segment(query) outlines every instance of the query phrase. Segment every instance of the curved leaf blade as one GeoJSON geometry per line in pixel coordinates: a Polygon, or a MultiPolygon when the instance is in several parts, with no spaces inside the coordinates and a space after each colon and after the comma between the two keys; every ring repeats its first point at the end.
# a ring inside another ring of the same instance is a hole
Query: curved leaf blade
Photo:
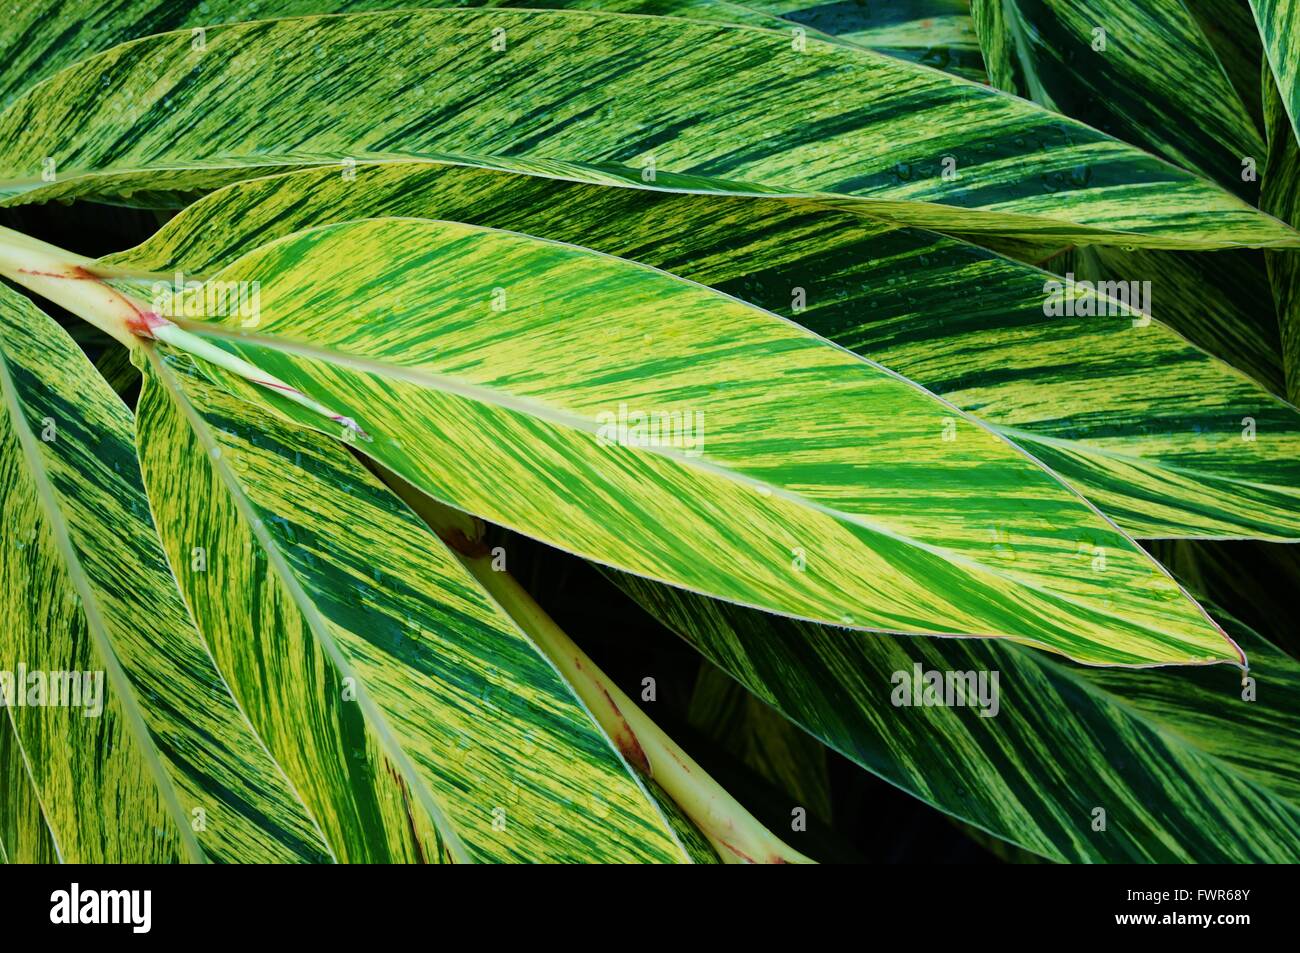
{"type": "MultiPolygon", "coordinates": [[[[1037,454],[1051,454],[1057,472],[1130,533],[1142,536],[1298,538],[1300,527],[1300,414],[1154,321],[1138,328],[1112,298],[1091,296],[1114,314],[1052,316],[1047,283],[1057,277],[932,233],[867,222],[857,217],[787,200],[689,195],[587,185],[478,167],[395,163],[358,167],[355,181],[324,168],[245,182],[215,193],[183,212],[139,248],[103,260],[110,270],[207,277],[251,247],[307,227],[380,216],[420,216],[501,228],[585,246],[666,269],[787,317],[857,353],[880,362],[1005,432],[1037,454]]],[[[1263,327],[1245,320],[1250,304],[1226,296],[1258,284],[1267,299],[1266,279],[1236,251],[1216,253],[1225,295],[1222,308],[1197,297],[1187,256],[1099,249],[1091,253],[1123,260],[1123,274],[1152,283],[1147,307],[1161,318],[1210,329],[1211,343],[1228,340],[1239,353],[1271,354],[1271,344],[1247,334],[1241,347],[1231,332],[1263,327]]]]}
{"type": "Polygon", "coordinates": [[[1300,3],[1295,0],[1250,0],[1270,68],[1281,96],[1286,116],[1290,119],[1291,133],[1300,141],[1300,58],[1296,56],[1297,38],[1300,34],[1300,3]]]}
{"type": "MultiPolygon", "coordinates": [[[[205,43],[207,29],[235,22],[265,19],[267,12],[250,0],[121,0],[108,6],[98,0],[61,0],[53,4],[29,4],[8,9],[5,30],[0,32],[0,110],[11,104],[23,91],[74,63],[123,43],[160,33],[183,30],[191,33],[192,43],[205,43]]],[[[768,27],[783,27],[780,17],[724,0],[277,0],[273,13],[277,18],[437,8],[524,8],[593,10],[691,18],[768,27]]]]}
{"type": "Polygon", "coordinates": [[[1258,194],[1258,185],[1241,174],[1247,156],[1261,164],[1265,149],[1260,133],[1233,88],[1215,50],[1187,6],[1162,0],[974,0],[972,7],[976,29],[990,64],[990,75],[998,87],[1075,118],[1124,141],[1150,150],[1191,171],[1198,172],[1249,199],[1258,194]]]}
{"type": "Polygon", "coordinates": [[[149,352],[139,410],[138,435],[144,472],[169,557],[199,624],[251,718],[311,804],[338,856],[349,861],[433,859],[443,855],[459,861],[683,861],[687,855],[652,801],[551,666],[418,520],[339,446],[317,434],[287,425],[240,403],[205,381],[187,360],[149,352]],[[207,568],[196,573],[187,556],[196,541],[209,548],[207,568]]]}
{"type": "Polygon", "coordinates": [[[1292,701],[1300,687],[1300,665],[1248,629],[1233,622],[1231,632],[1249,652],[1259,698],[1245,702],[1237,673],[1215,669],[1135,671],[1074,666],[1060,658],[993,641],[864,636],[763,614],[626,575],[610,573],[612,580],[647,610],[779,712],[866,769],[947,813],[1043,856],[1066,862],[1289,862],[1300,848],[1300,720],[1292,701]],[[965,706],[893,704],[917,669],[941,674],[997,675],[997,711],[987,718],[989,693],[965,706]],[[1094,829],[1098,807],[1105,811],[1105,831],[1094,829]]]}
{"type": "MultiPolygon", "coordinates": [[[[421,219],[377,219],[305,230],[257,249],[223,270],[213,282],[259,282],[260,305],[254,328],[238,313],[201,322],[176,317],[183,327],[355,421],[369,440],[358,447],[436,499],[607,564],[769,610],[861,628],[1006,636],[1105,664],[1239,661],[1236,650],[1149,557],[1035,461],[913,384],[764,311],[649,267],[529,236],[421,219]],[[467,460],[512,493],[467,479],[467,460]]],[[[229,378],[240,393],[315,427],[328,426],[326,419],[263,388],[229,378]]]]}
{"type": "Polygon", "coordinates": [[[156,539],[130,440],[132,416],[62,329],[17,294],[0,287],[0,383],[4,390],[0,420],[0,492],[8,542],[0,550],[0,661],[6,671],[92,673],[82,690],[83,707],[11,706],[8,711],[59,856],[67,862],[318,861],[330,858],[310,817],[238,710],[187,616],[156,539]],[[87,810],[85,805],[114,805],[112,810],[87,810]],[[101,703],[102,715],[88,716],[101,703]]]}
{"type": "Polygon", "coordinates": [[[1159,247],[1298,246],[1300,234],[1195,177],[1075,122],[978,85],[861,49],[773,31],[675,19],[564,11],[493,10],[351,15],[237,24],[208,31],[203,51],[193,49],[188,31],[140,39],[74,65],[29,91],[0,116],[0,194],[9,204],[75,196],[122,197],[129,189],[182,191],[211,188],[264,170],[399,155],[493,155],[571,164],[573,176],[595,173],[713,191],[814,193],[904,223],[1058,239],[1116,240],[1159,247]],[[506,52],[492,49],[494,26],[518,38],[506,52]],[[944,155],[954,157],[960,176],[943,176],[944,155]],[[834,77],[835,99],[825,100],[827,77],[834,77]],[[392,52],[401,50],[408,65],[395,68],[392,52]],[[85,118],[86,103],[96,103],[93,121],[85,118]]]}

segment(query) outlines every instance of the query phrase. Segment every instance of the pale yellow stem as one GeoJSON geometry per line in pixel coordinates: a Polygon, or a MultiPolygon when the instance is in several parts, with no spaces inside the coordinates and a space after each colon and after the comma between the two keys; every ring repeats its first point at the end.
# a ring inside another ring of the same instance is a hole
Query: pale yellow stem
{"type": "Polygon", "coordinates": [[[60,305],[111,336],[124,346],[133,347],[137,339],[136,329],[142,320],[143,310],[139,304],[106,284],[91,269],[95,261],[0,226],[0,274],[60,305]]]}
{"type": "Polygon", "coordinates": [[[143,338],[159,340],[259,385],[334,421],[356,436],[369,439],[352,418],[334,412],[283,381],[154,312],[149,305],[113,288],[95,269],[95,261],[0,226],[0,273],[59,305],[102,330],[130,349],[143,338]]]}

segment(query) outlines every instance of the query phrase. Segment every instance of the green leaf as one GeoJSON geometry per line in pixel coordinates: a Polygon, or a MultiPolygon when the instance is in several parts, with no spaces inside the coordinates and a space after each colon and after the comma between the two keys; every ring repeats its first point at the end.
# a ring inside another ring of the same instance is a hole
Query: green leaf
{"type": "Polygon", "coordinates": [[[57,863],[59,858],[30,773],[8,712],[0,712],[0,863],[41,864],[57,863]]]}
{"type": "Polygon", "coordinates": [[[795,43],[790,33],[665,18],[570,11],[494,10],[358,15],[257,22],[210,29],[199,51],[188,31],[143,38],[74,65],[25,93],[0,118],[0,193],[9,204],[71,197],[128,198],[135,191],[193,192],[279,168],[396,156],[491,155],[524,159],[560,175],[709,191],[809,193],[903,223],[1051,239],[1109,240],[1154,247],[1300,246],[1300,235],[1216,187],[1076,122],[986,88],[866,50],[809,38],[795,43]],[[493,28],[515,39],[494,50],[493,28]]]}
{"type": "MultiPolygon", "coordinates": [[[[1083,246],[1047,263],[1055,274],[1073,273],[1076,280],[1150,282],[1153,312],[1176,333],[1258,382],[1273,394],[1286,394],[1277,319],[1265,259],[1268,252],[1234,249],[1211,252],[1177,252],[1140,249],[1125,250],[1109,246],[1083,246]]],[[[1231,418],[1237,403],[1223,403],[1226,418],[1231,418]]],[[[1253,448],[1237,446],[1243,456],[1253,455],[1253,448]]]]}
{"type": "Polygon", "coordinates": [[[1264,56],[1261,41],[1248,0],[1184,0],[1186,6],[1196,20],[1207,41],[1211,44],[1241,103],[1246,109],[1259,133],[1264,133],[1264,120],[1259,85],[1260,71],[1264,56]]]}
{"type": "Polygon", "coordinates": [[[741,0],[747,5],[868,48],[980,82],[987,80],[978,40],[975,34],[968,0],[892,0],[888,2],[818,3],[814,0],[741,0]]]}
{"type": "MultiPolygon", "coordinates": [[[[1236,650],[1150,558],[1037,462],[923,389],[774,315],[655,269],[563,244],[453,223],[394,217],[299,231],[253,251],[212,278],[211,290],[258,286],[259,306],[253,317],[233,312],[200,322],[176,316],[179,325],[360,426],[362,450],[436,499],[609,565],[772,611],[859,628],[1006,636],[1103,664],[1239,661],[1236,650]]],[[[231,377],[228,385],[311,426],[333,428],[325,417],[264,388],[231,377]]]]}
{"type": "MultiPolygon", "coordinates": [[[[1288,125],[1281,94],[1269,75],[1263,77],[1266,124],[1269,136],[1268,162],[1263,175],[1261,206],[1280,219],[1293,223],[1300,222],[1300,144],[1288,125]]],[[[1281,337],[1281,359],[1285,372],[1288,396],[1294,401],[1300,400],[1300,252],[1278,252],[1265,254],[1281,337]]]]}
{"type": "Polygon", "coordinates": [[[1258,697],[1244,702],[1239,673],[1216,668],[1136,671],[1075,666],[1052,656],[999,642],[855,634],[767,615],[625,575],[610,574],[616,583],[659,619],[777,710],[856,763],[941,810],[1045,857],[1073,862],[1286,862],[1300,851],[1300,716],[1293,702],[1300,687],[1300,666],[1243,625],[1224,619],[1250,656],[1258,697]],[[917,707],[891,704],[919,664],[924,672],[984,673],[986,690],[998,673],[998,712],[985,705],[917,707]],[[1105,812],[1105,830],[1095,829],[1098,808],[1105,812]]]}
{"type": "Polygon", "coordinates": [[[315,825],[243,717],[187,616],[155,535],[131,442],[131,415],[65,333],[24,299],[0,287],[0,506],[5,522],[5,545],[0,548],[0,670],[16,678],[22,669],[29,673],[80,673],[81,706],[14,706],[7,712],[58,857],[68,862],[317,861],[329,858],[315,825]]]}
{"type": "Polygon", "coordinates": [[[1297,37],[1300,33],[1300,3],[1295,0],[1250,0],[1269,64],[1281,97],[1286,116],[1290,119],[1291,131],[1300,140],[1300,59],[1297,55],[1297,37]]]}
{"type": "Polygon", "coordinates": [[[208,383],[184,356],[173,358],[148,350],[137,427],[143,471],[164,544],[190,606],[223,672],[255,725],[315,813],[339,860],[361,862],[451,859],[459,861],[682,861],[688,857],[647,793],[549,663],[418,519],[335,442],[257,412],[208,383]],[[194,546],[207,553],[202,567],[191,562],[194,546]]]}
{"type": "MultiPolygon", "coordinates": [[[[894,227],[788,200],[690,195],[586,185],[471,166],[392,163],[358,167],[353,181],[325,168],[246,182],[219,191],[186,210],[137,249],[105,259],[105,266],[135,272],[208,277],[247,249],[309,226],[380,216],[420,216],[507,229],[584,246],[666,269],[790,318],[857,353],[878,361],[1005,432],[1038,456],[1051,455],[1056,471],[1128,532],[1153,536],[1259,536],[1294,540],[1300,531],[1300,414],[1155,321],[1136,328],[1130,315],[1049,317],[1047,283],[1056,277],[931,232],[894,227]],[[1243,440],[1247,418],[1254,420],[1254,440],[1243,440]]],[[[1231,345],[1231,354],[1256,356],[1278,385],[1281,374],[1260,314],[1272,319],[1265,278],[1244,251],[1215,252],[1212,295],[1197,298],[1196,256],[1103,249],[1094,253],[1122,261],[1120,276],[1151,281],[1149,308],[1208,346],[1231,345]],[[1258,286],[1263,299],[1243,295],[1258,286]]]]}
{"type": "Polygon", "coordinates": [[[189,30],[193,41],[205,42],[207,29],[230,23],[265,19],[269,11],[278,18],[446,7],[465,8],[491,7],[596,10],[682,17],[777,28],[785,26],[779,17],[724,0],[277,0],[271,12],[253,0],[124,0],[108,5],[99,0],[61,0],[56,5],[29,3],[6,10],[6,29],[0,33],[0,108],[9,106],[22,91],[73,63],[132,40],[167,31],[189,30]]]}
{"type": "Polygon", "coordinates": [[[1261,163],[1265,147],[1258,130],[1233,88],[1215,50],[1184,3],[1165,0],[973,0],[975,24],[994,84],[1154,153],[1213,180],[1249,199],[1258,194],[1258,184],[1243,179],[1243,160],[1248,156],[1261,163]]]}

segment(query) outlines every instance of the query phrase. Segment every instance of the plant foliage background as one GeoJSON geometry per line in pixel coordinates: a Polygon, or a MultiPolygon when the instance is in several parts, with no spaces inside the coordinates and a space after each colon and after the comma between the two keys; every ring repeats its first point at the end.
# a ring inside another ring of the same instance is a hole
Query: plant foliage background
{"type": "Polygon", "coordinates": [[[5,400],[0,445],[0,669],[105,670],[105,714],[10,704],[0,711],[0,857],[10,862],[89,861],[1288,861],[1300,845],[1300,649],[1294,618],[1300,531],[1300,168],[1299,5],[1271,0],[908,0],[836,4],[655,0],[501,3],[64,0],[12,6],[0,34],[0,369],[5,400]],[[894,676],[915,668],[999,675],[999,707],[896,705],[894,676]],[[625,408],[700,413],[702,445],[598,440],[597,426],[625,408]],[[158,287],[257,287],[256,316],[196,310],[158,315],[158,287]]]}

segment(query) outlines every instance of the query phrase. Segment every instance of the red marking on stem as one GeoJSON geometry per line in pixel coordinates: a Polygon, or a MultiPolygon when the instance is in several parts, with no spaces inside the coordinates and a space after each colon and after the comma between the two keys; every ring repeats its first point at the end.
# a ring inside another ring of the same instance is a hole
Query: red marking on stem
{"type": "MultiPolygon", "coordinates": [[[[142,311],[131,298],[105,285],[105,289],[129,308],[132,314],[125,321],[125,326],[131,333],[148,338],[153,338],[152,330],[168,322],[153,311],[142,311]]],[[[103,284],[101,277],[80,265],[70,265],[65,272],[54,272],[31,269],[20,269],[20,273],[67,280],[89,281],[103,284]]]]}
{"type": "Polygon", "coordinates": [[[248,378],[252,382],[271,389],[275,389],[284,392],[294,394],[301,396],[305,396],[301,391],[286,384],[279,382],[260,379],[248,378]]]}
{"type": "Polygon", "coordinates": [[[752,864],[756,863],[755,859],[738,848],[734,845],[724,840],[719,839],[719,843],[726,849],[734,854],[746,863],[752,864]]]}
{"type": "Polygon", "coordinates": [[[459,554],[467,558],[482,558],[489,554],[490,550],[482,540],[473,539],[466,534],[463,529],[458,527],[436,531],[437,535],[442,542],[459,554]]]}
{"type": "MultiPolygon", "coordinates": [[[[610,707],[619,720],[623,730],[616,733],[615,742],[626,759],[634,766],[648,776],[653,777],[653,771],[649,760],[635,733],[624,717],[620,709],[606,688],[594,677],[592,681],[604,696],[610,707]]],[[[582,671],[583,667],[581,660],[575,656],[573,660],[577,670],[582,671]]]]}
{"type": "Polygon", "coordinates": [[[127,329],[138,336],[153,339],[153,330],[168,323],[166,319],[151,311],[141,311],[137,308],[127,299],[123,298],[133,309],[134,315],[126,320],[127,329]]]}

